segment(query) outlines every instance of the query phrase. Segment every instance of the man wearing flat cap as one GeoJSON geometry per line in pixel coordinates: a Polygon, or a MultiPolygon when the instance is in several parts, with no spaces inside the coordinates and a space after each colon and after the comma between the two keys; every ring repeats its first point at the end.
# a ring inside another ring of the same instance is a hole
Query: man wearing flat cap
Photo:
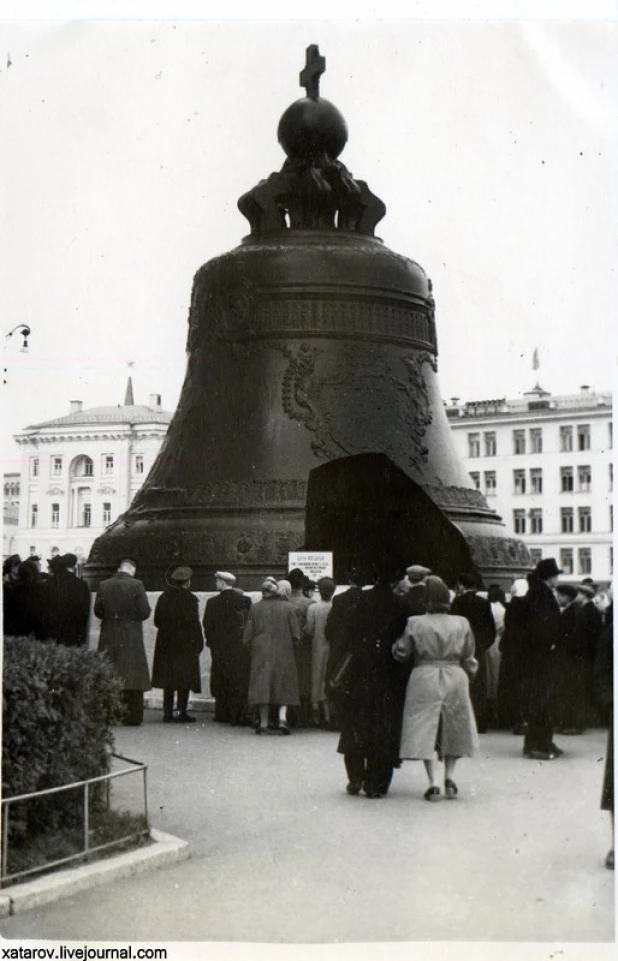
{"type": "Polygon", "coordinates": [[[118,570],[113,576],[100,583],[95,600],[94,613],[102,622],[98,650],[109,657],[117,674],[121,680],[124,688],[123,695],[126,711],[123,724],[136,726],[143,722],[143,692],[151,688],[150,678],[144,645],[142,622],[149,618],[151,611],[143,583],[135,578],[138,563],[131,557],[122,557],[119,562],[118,570]]]}
{"type": "Polygon", "coordinates": [[[215,702],[214,720],[239,725],[245,723],[248,711],[247,705],[250,665],[249,653],[242,640],[246,618],[251,605],[250,598],[234,589],[236,577],[227,571],[216,571],[215,576],[215,586],[219,594],[207,601],[203,622],[206,643],[211,653],[210,689],[215,702]]]}
{"type": "Polygon", "coordinates": [[[152,687],[163,688],[163,721],[168,722],[193,723],[196,719],[187,713],[189,692],[201,693],[201,677],[199,665],[199,657],[204,645],[198,609],[198,598],[189,590],[193,572],[190,567],[180,566],[171,571],[167,580],[167,586],[157,601],[154,616],[154,623],[158,631],[155,644],[152,677],[152,687]],[[174,697],[176,697],[176,709],[174,709],[174,697]]]}
{"type": "Polygon", "coordinates": [[[524,644],[522,648],[523,668],[522,684],[527,705],[525,712],[528,722],[523,749],[524,756],[542,760],[553,760],[564,752],[553,742],[554,722],[556,663],[557,652],[560,642],[560,609],[555,592],[561,572],[554,558],[543,558],[528,577],[529,590],[525,598],[526,609],[525,614],[526,627],[524,644]]]}
{"type": "Polygon", "coordinates": [[[49,563],[51,574],[41,586],[42,633],[43,639],[52,639],[59,643],[72,647],[85,646],[88,640],[88,626],[90,611],[90,592],[86,583],[76,576],[78,557],[74,554],[69,553],[52,558],[49,563]]]}

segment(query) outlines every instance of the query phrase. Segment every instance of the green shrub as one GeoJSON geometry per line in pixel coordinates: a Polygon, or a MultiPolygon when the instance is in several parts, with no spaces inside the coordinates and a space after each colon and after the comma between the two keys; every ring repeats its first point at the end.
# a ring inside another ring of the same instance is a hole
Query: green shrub
{"type": "MultiPolygon", "coordinates": [[[[5,798],[87,779],[107,773],[113,741],[112,726],[121,715],[120,684],[107,659],[96,652],[81,648],[70,648],[51,642],[44,643],[30,638],[5,637],[3,663],[2,790],[5,798]]],[[[10,839],[17,844],[28,835],[81,822],[83,815],[82,791],[63,792],[41,800],[11,804],[10,839]]],[[[102,792],[92,791],[93,801],[101,801],[102,792]]]]}

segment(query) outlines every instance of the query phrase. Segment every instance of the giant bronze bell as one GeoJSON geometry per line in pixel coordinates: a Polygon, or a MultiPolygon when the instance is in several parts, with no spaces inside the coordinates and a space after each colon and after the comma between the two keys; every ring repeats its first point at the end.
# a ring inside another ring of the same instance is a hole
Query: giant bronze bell
{"type": "Polygon", "coordinates": [[[241,587],[256,588],[265,573],[284,574],[288,552],[302,547],[334,550],[336,575],[340,578],[355,564],[367,579],[379,551],[397,551],[405,561],[425,563],[449,578],[462,566],[475,567],[486,580],[507,583],[530,564],[526,547],[508,535],[501,520],[472,483],[454,448],[437,381],[437,342],[431,281],[417,263],[388,249],[373,231],[387,208],[337,159],[347,141],[347,125],[338,110],[318,93],[325,60],[310,46],[301,79],[307,95],[284,111],[277,134],[287,157],[283,167],[240,198],[238,206],[252,228],[239,247],[204,264],[195,275],[189,317],[187,373],[180,400],[157,460],[132,505],[93,545],[85,573],[93,586],[110,573],[123,553],[136,556],[147,589],[161,589],[169,566],[180,562],[194,568],[193,588],[210,590],[215,569],[233,570],[241,587]]]}

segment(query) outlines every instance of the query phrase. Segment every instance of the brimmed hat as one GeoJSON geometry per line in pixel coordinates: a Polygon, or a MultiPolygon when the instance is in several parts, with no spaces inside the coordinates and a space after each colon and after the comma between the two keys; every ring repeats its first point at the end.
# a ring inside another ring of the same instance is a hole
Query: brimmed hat
{"type": "Polygon", "coordinates": [[[3,562],[3,574],[8,573],[12,568],[21,564],[21,558],[19,554],[14,554],[6,558],[3,562]]]}
{"type": "Polygon", "coordinates": [[[568,584],[563,584],[556,587],[556,592],[570,598],[573,601],[576,597],[579,589],[572,585],[568,584]]]}
{"type": "Polygon", "coordinates": [[[450,603],[450,592],[447,586],[442,579],[433,575],[429,575],[426,580],[426,601],[428,605],[442,604],[446,605],[450,603]]]}
{"type": "Polygon", "coordinates": [[[261,589],[263,593],[271,593],[275,595],[279,595],[279,588],[277,583],[275,579],[268,576],[261,585],[261,589]]]}
{"type": "Polygon", "coordinates": [[[193,572],[191,568],[187,566],[181,566],[174,569],[170,576],[170,580],[176,583],[184,583],[190,580],[193,576],[193,572]]]}
{"type": "Polygon", "coordinates": [[[431,570],[420,565],[412,565],[406,569],[406,574],[409,580],[414,583],[419,582],[432,573],[431,570]]]}
{"type": "Polygon", "coordinates": [[[78,560],[77,556],[72,553],[66,553],[59,558],[58,563],[59,567],[64,569],[71,568],[77,566],[78,560]]]}
{"type": "Polygon", "coordinates": [[[560,575],[564,572],[560,569],[559,569],[555,558],[545,558],[539,561],[535,569],[535,573],[541,580],[545,580],[551,577],[560,575]]]}
{"type": "Polygon", "coordinates": [[[55,573],[63,568],[62,558],[59,554],[51,557],[47,562],[49,570],[53,573],[55,573]]]}
{"type": "Polygon", "coordinates": [[[232,573],[224,571],[218,571],[214,573],[215,579],[219,579],[223,581],[232,585],[236,582],[236,577],[232,573]]]}
{"type": "Polygon", "coordinates": [[[588,584],[580,583],[576,587],[577,592],[584,594],[587,598],[591,599],[595,597],[596,593],[595,588],[588,584]]]}

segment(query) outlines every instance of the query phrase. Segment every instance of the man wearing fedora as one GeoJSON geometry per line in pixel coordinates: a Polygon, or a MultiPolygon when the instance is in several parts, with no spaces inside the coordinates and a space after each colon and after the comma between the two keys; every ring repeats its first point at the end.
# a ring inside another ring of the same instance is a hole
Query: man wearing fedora
{"type": "Polygon", "coordinates": [[[214,720],[239,725],[244,724],[248,711],[247,702],[250,668],[249,653],[242,640],[246,618],[251,605],[251,599],[234,588],[236,576],[226,571],[216,571],[215,576],[215,585],[218,595],[207,600],[203,623],[206,642],[211,654],[210,690],[215,702],[214,720]]]}
{"type": "Polygon", "coordinates": [[[159,598],[155,607],[154,623],[158,631],[155,644],[152,677],[152,687],[163,688],[163,721],[168,722],[193,723],[196,719],[187,713],[189,692],[201,693],[201,677],[199,665],[199,657],[204,645],[198,609],[198,598],[189,590],[193,572],[190,567],[180,566],[173,570],[168,579],[168,585],[159,598]],[[174,699],[176,695],[176,710],[174,710],[174,699]]]}
{"type": "Polygon", "coordinates": [[[528,579],[530,587],[525,599],[526,605],[525,617],[526,623],[524,658],[524,685],[528,724],[524,740],[523,753],[526,757],[542,760],[553,760],[564,752],[553,743],[554,707],[554,695],[556,668],[556,653],[560,640],[560,609],[555,592],[561,572],[554,558],[545,558],[540,561],[528,579]]]}
{"type": "Polygon", "coordinates": [[[52,557],[48,563],[51,574],[44,582],[41,589],[42,620],[43,624],[42,632],[44,639],[52,639],[67,646],[85,646],[88,640],[88,626],[90,611],[90,593],[86,582],[77,577],[76,572],[78,560],[76,554],[68,553],[61,556],[52,557]]]}
{"type": "Polygon", "coordinates": [[[118,570],[113,576],[100,583],[95,600],[94,613],[102,621],[98,650],[110,657],[112,664],[123,685],[123,699],[127,710],[123,724],[137,726],[143,722],[143,692],[151,688],[150,678],[144,645],[142,622],[148,619],[151,611],[143,583],[135,578],[138,563],[131,557],[122,557],[119,562],[118,570]]]}

